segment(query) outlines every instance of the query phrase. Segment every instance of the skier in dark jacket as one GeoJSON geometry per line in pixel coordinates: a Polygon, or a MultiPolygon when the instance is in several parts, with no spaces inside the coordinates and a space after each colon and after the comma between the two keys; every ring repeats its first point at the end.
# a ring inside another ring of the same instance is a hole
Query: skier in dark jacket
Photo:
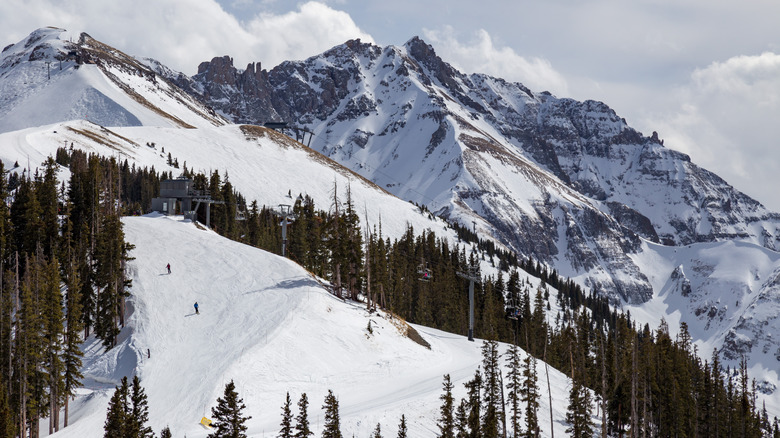
{"type": "Polygon", "coordinates": [[[170,263],[167,264],[167,269],[169,275],[171,272],[171,270],[170,263]]]}
{"type": "Polygon", "coordinates": [[[196,314],[199,314],[199,310],[198,309],[199,307],[197,302],[195,302],[194,305],[195,310],[196,314]]]}

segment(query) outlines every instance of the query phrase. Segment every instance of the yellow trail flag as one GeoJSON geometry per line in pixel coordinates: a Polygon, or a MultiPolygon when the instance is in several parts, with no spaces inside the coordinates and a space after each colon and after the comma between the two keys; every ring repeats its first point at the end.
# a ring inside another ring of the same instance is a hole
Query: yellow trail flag
{"type": "Polygon", "coordinates": [[[200,423],[202,426],[210,428],[211,426],[212,420],[209,419],[204,416],[201,420],[200,423]]]}

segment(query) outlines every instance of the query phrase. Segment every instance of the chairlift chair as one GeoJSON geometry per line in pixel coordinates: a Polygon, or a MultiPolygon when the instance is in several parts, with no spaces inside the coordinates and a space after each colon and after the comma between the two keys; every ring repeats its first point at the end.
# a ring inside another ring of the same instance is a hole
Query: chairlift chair
{"type": "Polygon", "coordinates": [[[418,264],[418,274],[420,274],[419,280],[422,281],[429,281],[433,279],[433,277],[430,269],[427,268],[424,264],[420,264],[419,266],[418,264]]]}
{"type": "Polygon", "coordinates": [[[507,301],[507,306],[505,310],[506,312],[506,318],[514,320],[518,320],[520,309],[514,304],[514,300],[510,298],[508,302],[507,301]]]}

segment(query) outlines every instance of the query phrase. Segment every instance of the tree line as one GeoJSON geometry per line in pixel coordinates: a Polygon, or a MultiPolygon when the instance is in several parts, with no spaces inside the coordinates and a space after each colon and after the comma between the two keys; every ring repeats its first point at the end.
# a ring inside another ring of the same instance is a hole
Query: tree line
{"type": "MultiPolygon", "coordinates": [[[[777,419],[770,420],[765,409],[757,405],[756,386],[748,377],[745,364],[737,369],[722,366],[716,352],[708,361],[698,357],[684,325],[679,335],[672,337],[666,324],[652,331],[649,326],[638,327],[628,314],[620,313],[595,291],[586,294],[578,285],[531,259],[517,259],[483,244],[480,252],[474,248],[480,242],[463,227],[452,225],[463,239],[453,245],[429,230],[415,231],[410,225],[402,236],[393,239],[383,235],[381,221],[370,228],[361,225],[348,188],[333,186],[328,210],[318,210],[310,196],[289,196],[296,218],[290,226],[287,256],[330,283],[334,294],[344,299],[361,300],[371,309],[380,307],[410,322],[464,335],[468,328],[467,282],[456,274],[472,270],[480,280],[475,295],[475,333],[481,338],[513,344],[568,375],[573,383],[569,410],[573,436],[590,436],[596,432],[588,420],[594,407],[602,420],[602,436],[779,436],[777,419]],[[484,275],[479,270],[479,260],[496,265],[498,274],[484,275]],[[519,275],[522,270],[539,279],[536,287],[519,275]],[[421,277],[423,270],[430,273],[428,280],[421,277]],[[551,303],[557,304],[553,315],[551,303]],[[556,289],[553,297],[549,285],[556,289]]],[[[270,207],[249,204],[217,170],[208,175],[191,172],[184,163],[183,175],[194,180],[197,189],[207,189],[213,198],[225,202],[212,207],[212,224],[216,231],[227,237],[279,254],[282,246],[278,217],[270,207]]],[[[170,175],[128,165],[126,161],[119,167],[122,187],[120,197],[127,213],[149,211],[154,186],[170,175]]],[[[512,432],[501,426],[501,436],[512,432]]]]}
{"type": "Polygon", "coordinates": [[[68,426],[68,402],[81,384],[81,342],[93,334],[107,350],[116,344],[116,338],[124,322],[124,303],[130,283],[124,271],[131,245],[124,241],[119,206],[119,166],[116,161],[74,152],[70,156],[70,179],[67,185],[57,183],[58,164],[50,157],[39,170],[8,173],[0,162],[0,313],[0,436],[24,436],[37,437],[41,418],[50,418],[50,433],[58,430],[61,422],[68,426]],[[59,417],[64,408],[64,419],[59,417]]]}
{"type": "MultiPolygon", "coordinates": [[[[155,436],[151,428],[146,424],[148,420],[148,405],[145,390],[140,384],[140,379],[135,375],[131,385],[126,377],[122,379],[121,384],[116,387],[108,407],[104,429],[104,438],[151,438],[155,436]]],[[[237,391],[235,384],[232,380],[225,385],[223,396],[217,398],[215,406],[211,408],[212,421],[207,426],[211,431],[208,438],[247,438],[247,428],[246,421],[253,418],[245,412],[247,407],[237,391]]],[[[302,393],[297,404],[298,415],[293,415],[292,400],[288,391],[282,409],[282,417],[277,438],[307,438],[314,436],[309,419],[309,403],[307,393],[302,393]]],[[[330,389],[323,402],[323,425],[322,438],[342,438],[338,399],[330,389]]],[[[406,416],[402,415],[399,424],[397,438],[407,438],[406,416]]],[[[160,438],[172,438],[172,432],[167,425],[161,431],[160,438]]],[[[380,424],[377,425],[370,438],[382,438],[380,424]]]]}

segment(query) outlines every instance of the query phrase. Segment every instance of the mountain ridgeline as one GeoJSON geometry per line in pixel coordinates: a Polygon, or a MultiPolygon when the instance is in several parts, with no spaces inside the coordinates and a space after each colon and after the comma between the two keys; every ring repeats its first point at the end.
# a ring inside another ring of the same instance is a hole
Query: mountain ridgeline
{"type": "MultiPolygon", "coordinates": [[[[0,156],[9,173],[0,216],[4,298],[0,304],[1,366],[0,412],[8,405],[14,415],[0,418],[0,427],[16,432],[35,428],[41,416],[53,416],[80,384],[77,374],[62,389],[58,359],[77,371],[80,339],[96,340],[111,353],[85,352],[100,361],[84,367],[84,386],[112,380],[121,348],[137,354],[144,325],[124,330],[124,316],[148,316],[151,308],[125,299],[164,287],[153,263],[130,263],[134,291],[124,268],[131,246],[122,241],[122,223],[145,222],[130,230],[135,242],[145,242],[149,255],[162,238],[150,239],[144,230],[201,231],[160,217],[118,219],[121,214],[147,213],[162,180],[184,175],[223,204],[212,206],[211,225],[220,235],[279,254],[279,219],[267,205],[287,204],[298,215],[289,232],[286,259],[263,254],[263,270],[316,275],[316,290],[326,290],[371,316],[377,312],[461,335],[468,331],[466,282],[458,273],[477,271],[475,333],[480,337],[515,343],[570,376],[574,400],[587,396],[584,386],[598,394],[603,426],[612,435],[652,429],[660,435],[753,436],[780,431],[767,417],[778,412],[777,374],[780,295],[780,217],[665,145],[657,134],[641,135],[602,102],[568,100],[485,75],[459,73],[417,37],[400,47],[380,47],[353,40],[302,62],[285,62],[267,72],[256,63],[238,71],[227,56],[203,63],[191,79],[154,60],[135,58],[83,34],[76,43],[60,39],[63,29],[45,28],[2,50],[0,63],[0,156]],[[267,128],[232,123],[286,122],[308,136],[303,145],[267,128]],[[55,291],[57,272],[66,289],[65,303],[55,291]],[[35,327],[51,320],[52,339],[35,327]],[[43,358],[35,349],[64,353],[43,358]],[[46,170],[22,169],[23,160],[46,170]],[[71,344],[43,345],[56,337],[71,344]]],[[[206,254],[230,243],[225,260],[248,249],[208,232],[199,237],[206,254]]],[[[252,274],[236,290],[256,290],[265,272],[252,274]]],[[[167,332],[150,343],[169,341],[168,351],[183,342],[167,332]]],[[[240,300],[272,299],[270,294],[241,294],[240,300]]],[[[269,291],[279,289],[275,279],[263,278],[269,291]]],[[[189,301],[189,291],[175,290],[180,302],[189,301]]],[[[148,294],[145,299],[173,299],[169,294],[148,294]]],[[[224,292],[216,283],[203,297],[224,292]]],[[[135,362],[126,369],[153,369],[135,362]]],[[[202,409],[191,400],[189,411],[202,409]]]]}
{"type": "Polygon", "coordinates": [[[522,85],[481,74],[463,74],[437,56],[432,47],[415,36],[402,47],[382,47],[353,40],[304,61],[283,63],[268,71],[253,63],[239,71],[227,55],[201,63],[195,77],[167,74],[172,81],[237,123],[284,122],[314,131],[311,147],[360,173],[400,197],[425,205],[441,216],[469,224],[476,215],[481,225],[517,253],[536,258],[606,293],[615,301],[643,303],[653,295],[646,273],[628,256],[642,251],[639,237],[672,246],[734,239],[747,240],[770,249],[780,248],[780,216],[728,185],[721,178],[693,164],[687,156],[665,147],[655,132],[649,137],[637,132],[604,103],[553,97],[549,92],[535,93],[522,85]]]}

